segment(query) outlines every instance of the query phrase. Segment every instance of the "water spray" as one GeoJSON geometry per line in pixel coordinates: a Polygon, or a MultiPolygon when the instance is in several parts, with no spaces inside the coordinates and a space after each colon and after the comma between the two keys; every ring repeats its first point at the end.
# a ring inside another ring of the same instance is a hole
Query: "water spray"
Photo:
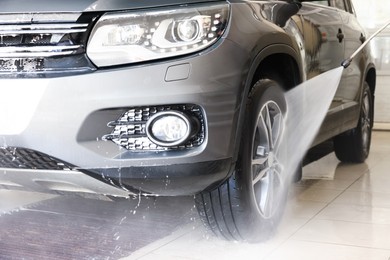
{"type": "MultiPolygon", "coordinates": [[[[280,162],[284,165],[285,174],[291,178],[294,176],[296,170],[301,166],[301,162],[316,136],[327,113],[339,85],[344,69],[348,67],[357,54],[376,36],[390,24],[390,20],[370,37],[348,58],[342,62],[340,66],[323,73],[308,80],[302,83],[291,90],[285,93],[285,98],[288,110],[285,125],[285,131],[283,135],[283,147],[280,149],[288,152],[280,158],[280,162]]],[[[291,179],[287,178],[286,183],[291,183],[291,179]]]]}

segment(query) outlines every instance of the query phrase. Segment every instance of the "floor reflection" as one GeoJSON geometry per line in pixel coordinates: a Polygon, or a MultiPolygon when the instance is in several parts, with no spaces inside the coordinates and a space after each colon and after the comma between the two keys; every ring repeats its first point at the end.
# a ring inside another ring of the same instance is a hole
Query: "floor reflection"
{"type": "MultiPolygon", "coordinates": [[[[114,259],[129,256],[134,251],[170,234],[179,227],[187,224],[194,220],[195,211],[192,197],[148,198],[121,199],[117,201],[86,198],[79,196],[65,195],[47,199],[14,209],[5,213],[3,207],[3,213],[0,218],[1,235],[0,242],[0,258],[27,259],[114,259]]],[[[13,191],[13,196],[18,197],[25,196],[27,200],[30,193],[13,191]]],[[[12,195],[8,192],[7,200],[13,200],[12,195]]]]}
{"type": "Polygon", "coordinates": [[[374,132],[371,153],[365,164],[342,164],[328,149],[323,158],[313,157],[303,170],[303,181],[292,185],[284,217],[275,237],[265,243],[257,244],[235,243],[219,240],[206,231],[199,221],[192,197],[170,197],[146,198],[114,201],[108,198],[90,198],[73,195],[53,195],[22,191],[0,190],[0,259],[137,259],[144,260],[167,259],[184,259],[203,260],[207,259],[300,260],[329,260],[365,260],[369,259],[388,260],[390,256],[390,241],[388,237],[390,230],[390,176],[388,172],[390,165],[390,132],[374,132]]]}

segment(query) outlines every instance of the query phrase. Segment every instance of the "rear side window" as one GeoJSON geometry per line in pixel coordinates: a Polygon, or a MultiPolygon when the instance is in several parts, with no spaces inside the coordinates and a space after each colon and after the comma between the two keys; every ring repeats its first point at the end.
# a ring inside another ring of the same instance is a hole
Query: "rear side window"
{"type": "Polygon", "coordinates": [[[334,7],[347,12],[353,13],[353,10],[351,4],[349,0],[323,0],[321,1],[310,1],[310,3],[312,3],[320,5],[334,7]]]}
{"type": "Polygon", "coordinates": [[[330,6],[330,4],[328,0],[323,0],[325,1],[311,1],[311,3],[313,3],[326,6],[330,6]]]}
{"type": "Polygon", "coordinates": [[[307,2],[319,5],[333,7],[350,13],[355,14],[355,13],[351,0],[324,0],[320,1],[309,1],[307,2]]]}
{"type": "Polygon", "coordinates": [[[349,0],[345,0],[346,7],[347,11],[353,14],[355,14],[355,12],[352,2],[349,0]]]}
{"type": "Polygon", "coordinates": [[[346,8],[344,0],[333,0],[334,4],[335,7],[344,11],[346,11],[346,8]]]}

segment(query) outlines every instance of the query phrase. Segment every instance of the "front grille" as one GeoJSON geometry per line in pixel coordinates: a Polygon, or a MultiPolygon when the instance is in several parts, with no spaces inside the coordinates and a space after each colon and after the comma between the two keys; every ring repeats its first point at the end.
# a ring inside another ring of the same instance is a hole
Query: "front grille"
{"type": "Polygon", "coordinates": [[[72,170],[74,167],[70,165],[52,157],[42,153],[33,150],[21,148],[11,147],[0,147],[0,168],[10,168],[25,169],[48,170],[72,170]]]}
{"type": "Polygon", "coordinates": [[[53,73],[61,71],[90,71],[95,69],[86,56],[85,50],[89,32],[96,17],[90,14],[68,13],[70,14],[0,14],[0,74],[25,73],[53,73]]]}
{"type": "Polygon", "coordinates": [[[139,107],[131,108],[121,116],[118,120],[108,123],[108,126],[114,128],[111,134],[103,136],[102,140],[110,140],[120,146],[133,151],[153,151],[187,149],[189,149],[200,146],[205,140],[205,122],[202,110],[199,106],[188,104],[186,105],[177,105],[157,106],[139,107]],[[149,119],[152,116],[159,112],[165,111],[169,111],[171,110],[180,111],[190,116],[196,117],[200,123],[200,131],[186,143],[182,145],[168,148],[159,146],[151,141],[147,136],[146,131],[146,123],[149,119]]]}
{"type": "Polygon", "coordinates": [[[84,46],[80,41],[82,34],[86,32],[88,27],[86,23],[81,24],[75,23],[49,23],[51,24],[7,25],[0,25],[0,57],[5,58],[47,57],[60,56],[75,54],[84,52],[84,46]]]}

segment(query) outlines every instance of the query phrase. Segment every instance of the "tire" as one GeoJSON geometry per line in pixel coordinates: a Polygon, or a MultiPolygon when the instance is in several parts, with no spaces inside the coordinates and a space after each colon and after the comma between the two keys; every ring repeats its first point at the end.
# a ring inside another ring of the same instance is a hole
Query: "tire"
{"type": "Polygon", "coordinates": [[[283,212],[287,195],[287,179],[284,175],[283,165],[278,161],[279,154],[283,151],[279,151],[285,121],[286,107],[283,93],[275,81],[267,80],[260,80],[254,86],[249,95],[245,113],[244,126],[238,159],[234,172],[230,178],[217,188],[211,191],[205,191],[195,196],[196,205],[202,221],[208,229],[212,230],[217,236],[229,240],[252,242],[259,242],[269,238],[277,227],[283,212]]]}
{"type": "Polygon", "coordinates": [[[369,154],[371,141],[371,136],[373,124],[374,111],[373,102],[373,97],[369,87],[367,83],[365,82],[364,86],[359,119],[357,127],[344,133],[339,135],[334,138],[334,148],[336,156],[340,161],[345,162],[361,163],[365,161],[369,154]]]}

